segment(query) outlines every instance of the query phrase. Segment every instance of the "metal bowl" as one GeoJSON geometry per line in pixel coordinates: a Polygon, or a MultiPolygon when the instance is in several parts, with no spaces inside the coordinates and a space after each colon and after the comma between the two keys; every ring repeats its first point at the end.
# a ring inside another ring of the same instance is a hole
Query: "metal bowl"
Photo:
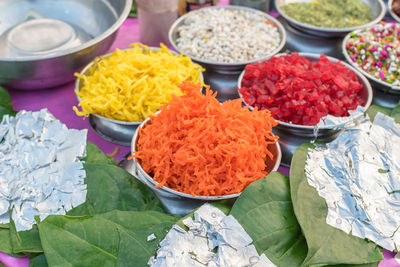
{"type": "MultiPolygon", "coordinates": [[[[150,188],[158,197],[168,213],[181,215],[183,216],[189,213],[196,208],[206,202],[213,202],[222,200],[226,200],[232,204],[241,193],[219,196],[194,196],[174,190],[164,186],[159,188],[155,187],[158,183],[143,170],[139,162],[135,159],[130,160],[125,169],[136,177],[150,188]]],[[[273,160],[269,160],[269,165],[267,171],[268,173],[277,170],[280,164],[282,155],[280,147],[278,143],[269,145],[269,149],[273,153],[275,158],[273,160]]],[[[131,147],[131,151],[135,153],[138,137],[138,129],[132,139],[131,147]]],[[[148,117],[139,127],[143,128],[144,126],[150,119],[148,117]]]]}
{"type": "MultiPolygon", "coordinates": [[[[137,128],[143,121],[135,122],[129,122],[116,120],[105,117],[100,115],[94,114],[89,114],[89,122],[94,131],[103,138],[108,141],[118,144],[126,146],[130,146],[132,138],[137,128]]],[[[95,61],[91,61],[80,73],[80,75],[89,75],[95,70],[93,67],[95,61]]],[[[75,84],[75,90],[79,92],[83,85],[80,80],[81,79],[76,79],[75,84]]],[[[101,58],[96,58],[96,60],[100,60],[112,54],[113,52],[101,56],[101,58]]],[[[158,50],[161,48],[155,47],[149,47],[150,50],[158,50]]],[[[200,80],[203,81],[203,77],[200,71],[200,80]]],[[[178,55],[176,52],[170,50],[171,53],[178,55]]],[[[81,100],[77,94],[78,101],[81,102],[81,100]]]]}
{"type": "Polygon", "coordinates": [[[301,31],[296,28],[292,27],[281,15],[278,19],[286,29],[287,38],[285,47],[290,51],[297,52],[315,53],[328,55],[329,56],[344,60],[344,57],[342,53],[341,46],[343,38],[341,37],[334,37],[328,38],[321,36],[311,35],[301,31]]]}
{"type": "Polygon", "coordinates": [[[102,1],[92,0],[81,1],[77,0],[52,0],[42,1],[20,0],[5,0],[0,2],[0,15],[1,19],[0,28],[0,83],[15,88],[28,90],[53,87],[73,80],[75,72],[99,55],[104,54],[111,46],[118,30],[129,14],[133,0],[106,0],[102,1]]]}
{"type": "MultiPolygon", "coordinates": [[[[275,135],[279,136],[279,140],[282,150],[282,165],[290,166],[291,160],[295,150],[303,143],[313,141],[318,141],[329,142],[336,138],[343,130],[343,126],[358,118],[354,117],[349,117],[349,120],[336,125],[328,125],[319,127],[315,126],[308,126],[288,123],[286,122],[280,121],[278,125],[272,129],[275,135]]],[[[357,75],[360,81],[364,86],[361,96],[366,103],[364,107],[365,111],[371,104],[373,95],[371,86],[367,79],[358,71],[348,64],[332,57],[326,57],[333,62],[340,62],[357,75]]],[[[305,53],[299,53],[299,55],[307,58],[313,61],[318,61],[320,57],[320,54],[305,53]]],[[[245,72],[244,70],[240,76],[238,82],[238,88],[241,88],[242,79],[245,72]]],[[[251,105],[247,104],[239,91],[239,94],[243,102],[251,110],[255,109],[251,105]]],[[[277,57],[287,55],[286,53],[274,55],[277,57]]]]}
{"type": "Polygon", "coordinates": [[[171,44],[175,50],[180,51],[176,43],[178,36],[177,30],[180,26],[184,24],[185,20],[197,12],[202,12],[206,9],[222,9],[243,10],[251,12],[262,15],[268,20],[274,23],[277,27],[281,37],[281,41],[277,47],[261,58],[249,61],[234,63],[226,63],[209,61],[199,58],[188,55],[185,55],[193,59],[192,60],[204,66],[207,71],[212,70],[223,73],[227,72],[236,71],[241,71],[248,64],[259,61],[264,60],[277,53],[284,47],[286,40],[286,33],[284,28],[280,22],[271,16],[264,12],[255,9],[239,6],[213,6],[211,7],[203,8],[200,10],[192,11],[184,15],[174,22],[169,31],[169,40],[171,44]]]}
{"type": "Polygon", "coordinates": [[[389,0],[388,3],[388,8],[389,12],[392,17],[393,18],[398,22],[400,22],[400,17],[393,12],[392,8],[393,0],[389,0]]]}
{"type": "Polygon", "coordinates": [[[178,19],[174,23],[170,28],[168,35],[169,41],[175,50],[180,51],[176,44],[176,42],[178,35],[177,29],[185,23],[183,22],[195,12],[201,12],[205,9],[228,9],[243,10],[260,14],[276,25],[280,34],[281,40],[277,48],[271,51],[262,58],[245,62],[231,63],[221,63],[204,60],[203,59],[186,55],[196,62],[203,66],[207,70],[204,74],[204,79],[205,83],[218,92],[217,98],[221,101],[237,98],[236,85],[237,79],[244,67],[248,64],[266,59],[282,50],[286,42],[286,31],[280,22],[266,13],[255,9],[239,6],[213,6],[211,7],[202,8],[202,10],[191,11],[178,19]]]}
{"type": "Polygon", "coordinates": [[[287,4],[299,2],[309,2],[313,0],[275,0],[275,4],[278,11],[284,19],[288,21],[288,23],[299,30],[307,33],[312,35],[328,37],[338,37],[346,35],[349,32],[362,28],[368,27],[373,25],[379,22],[385,16],[386,10],[384,2],[381,0],[363,0],[371,9],[372,16],[372,20],[368,23],[364,25],[354,27],[344,28],[324,28],[302,23],[292,18],[287,15],[282,11],[281,7],[287,4]]]}
{"type": "Polygon", "coordinates": [[[342,43],[342,52],[347,62],[362,73],[362,74],[368,78],[373,87],[374,91],[373,103],[379,105],[392,108],[398,104],[400,100],[400,87],[393,86],[376,78],[372,76],[367,72],[361,69],[352,61],[347,52],[346,45],[350,38],[352,33],[359,33],[365,29],[360,29],[346,35],[342,43]]]}

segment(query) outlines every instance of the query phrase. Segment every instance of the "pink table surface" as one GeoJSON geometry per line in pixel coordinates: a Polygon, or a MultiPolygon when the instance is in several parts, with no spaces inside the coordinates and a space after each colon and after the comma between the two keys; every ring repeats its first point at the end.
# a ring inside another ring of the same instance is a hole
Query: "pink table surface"
{"type": "MultiPolygon", "coordinates": [[[[52,114],[70,128],[81,129],[88,129],[88,140],[97,145],[103,152],[108,154],[113,152],[117,147],[119,151],[113,159],[119,160],[129,153],[129,147],[114,144],[105,140],[98,136],[90,126],[88,120],[75,115],[72,107],[78,104],[74,91],[74,84],[72,82],[58,87],[49,89],[30,91],[9,90],[14,108],[16,110],[28,110],[37,111],[43,108],[47,108],[52,114]]],[[[132,43],[140,41],[139,32],[139,24],[137,19],[127,19],[121,27],[114,43],[110,49],[112,51],[118,48],[123,49],[128,47],[132,43]]],[[[2,262],[8,267],[25,267],[29,266],[29,262],[28,258],[14,258],[0,251],[0,262],[2,262]]],[[[394,258],[394,253],[384,251],[385,258],[379,265],[379,267],[389,267],[400,266],[394,258]]],[[[288,176],[289,168],[282,167],[278,170],[288,176]]],[[[229,0],[221,0],[220,5],[227,4],[229,0]]]]}

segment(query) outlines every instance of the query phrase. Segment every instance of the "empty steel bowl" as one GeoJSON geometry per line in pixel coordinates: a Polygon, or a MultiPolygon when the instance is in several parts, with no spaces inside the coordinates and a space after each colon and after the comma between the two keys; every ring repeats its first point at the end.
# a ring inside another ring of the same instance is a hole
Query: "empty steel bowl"
{"type": "MultiPolygon", "coordinates": [[[[287,122],[280,121],[278,125],[272,129],[275,135],[279,136],[279,141],[282,151],[282,164],[286,166],[290,166],[291,160],[294,152],[302,143],[313,141],[320,141],[327,142],[331,141],[337,137],[343,129],[344,125],[358,118],[348,116],[349,120],[336,125],[329,125],[317,127],[318,126],[310,126],[287,123],[287,122]]],[[[369,107],[372,101],[372,97],[373,95],[371,86],[367,79],[363,75],[350,65],[333,57],[328,57],[329,60],[333,62],[340,62],[357,75],[360,82],[365,86],[360,95],[366,103],[364,107],[365,111],[369,107]]],[[[318,61],[320,57],[320,54],[305,53],[299,53],[299,55],[307,58],[313,61],[318,61]]],[[[241,88],[242,79],[245,72],[244,70],[240,76],[238,82],[238,88],[241,88]]],[[[239,94],[244,104],[252,110],[254,109],[251,105],[247,104],[239,91],[239,94]]],[[[285,53],[275,55],[275,57],[288,55],[285,53]]]]}
{"type": "MultiPolygon", "coordinates": [[[[94,131],[106,140],[114,143],[126,146],[130,146],[132,138],[137,128],[143,121],[135,122],[129,122],[116,120],[112,119],[96,114],[89,114],[89,122],[94,131]]],[[[89,75],[95,70],[93,66],[95,61],[91,61],[80,73],[82,76],[89,75]]],[[[76,79],[75,84],[75,90],[79,92],[83,85],[80,79],[76,79]]],[[[102,56],[101,58],[96,58],[96,60],[100,60],[112,54],[112,52],[102,56]]],[[[150,50],[158,50],[161,48],[153,47],[149,47],[150,50]]],[[[203,81],[203,77],[200,71],[200,80],[203,81]]],[[[170,52],[177,55],[178,54],[170,50],[170,52]]],[[[77,97],[79,102],[81,101],[78,95],[77,97]]]]}
{"type": "Polygon", "coordinates": [[[102,1],[94,0],[50,0],[42,1],[20,0],[5,0],[0,2],[0,83],[14,88],[27,90],[53,87],[73,80],[75,72],[90,62],[97,56],[105,53],[111,46],[116,36],[117,31],[129,14],[132,4],[132,0],[106,0],[102,1]]]}
{"type": "Polygon", "coordinates": [[[204,79],[205,83],[218,92],[217,98],[221,101],[237,98],[236,86],[237,78],[246,65],[254,62],[264,60],[281,51],[286,43],[286,31],[280,22],[266,13],[255,9],[239,6],[214,6],[205,8],[201,10],[192,11],[177,19],[170,28],[168,36],[171,44],[175,50],[180,51],[176,43],[178,36],[178,28],[182,25],[184,25],[186,19],[190,18],[191,15],[196,12],[201,12],[205,9],[228,9],[243,10],[260,14],[270,21],[274,23],[279,31],[281,40],[278,46],[263,57],[258,59],[245,62],[229,63],[222,63],[210,61],[188,55],[193,61],[203,66],[207,70],[204,74],[204,79]]]}
{"type": "Polygon", "coordinates": [[[382,81],[374,77],[367,72],[359,68],[351,59],[347,52],[346,45],[351,37],[352,33],[358,33],[364,30],[360,29],[350,33],[345,36],[342,43],[342,52],[347,62],[362,73],[363,75],[367,77],[371,84],[373,88],[374,94],[372,99],[373,103],[379,105],[392,108],[398,104],[400,100],[400,87],[393,86],[390,84],[382,81]]]}
{"type": "MultiPolygon", "coordinates": [[[[233,203],[240,194],[241,193],[219,196],[194,196],[174,190],[164,186],[159,188],[154,187],[159,183],[154,181],[152,177],[143,170],[139,161],[134,158],[128,162],[125,169],[136,177],[150,188],[158,197],[168,213],[181,215],[183,216],[189,213],[196,208],[206,202],[213,202],[222,200],[226,200],[233,203]]],[[[279,144],[275,143],[268,146],[270,150],[273,154],[275,159],[269,161],[267,172],[276,171],[279,167],[281,160],[281,150],[279,144]]],[[[132,153],[136,152],[136,147],[138,139],[138,132],[137,130],[132,139],[131,148],[132,153]]],[[[143,127],[149,120],[148,117],[139,127],[143,127]]]]}
{"type": "Polygon", "coordinates": [[[344,28],[327,28],[319,27],[303,23],[296,20],[285,14],[282,10],[282,6],[292,3],[303,2],[309,2],[313,0],[275,0],[275,4],[278,11],[281,15],[290,25],[299,30],[309,34],[314,35],[328,37],[338,37],[346,35],[347,33],[357,29],[368,27],[377,23],[385,16],[386,10],[384,2],[381,0],[363,0],[371,9],[372,18],[370,22],[364,25],[354,27],[344,28]]]}

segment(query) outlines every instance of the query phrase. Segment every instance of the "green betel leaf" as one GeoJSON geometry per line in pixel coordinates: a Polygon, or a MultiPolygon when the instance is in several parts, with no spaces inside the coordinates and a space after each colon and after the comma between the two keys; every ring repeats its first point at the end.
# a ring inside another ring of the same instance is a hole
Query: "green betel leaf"
{"type": "Polygon", "coordinates": [[[16,112],[13,109],[11,98],[6,89],[0,86],[0,123],[1,121],[3,116],[7,114],[10,115],[15,116],[16,112]]]}
{"type": "Polygon", "coordinates": [[[253,240],[253,243],[260,254],[265,253],[268,258],[277,266],[300,266],[307,254],[307,245],[301,231],[293,210],[290,194],[289,179],[284,175],[277,172],[273,172],[266,177],[254,182],[247,187],[242,193],[233,206],[230,214],[236,218],[253,240]]]}
{"type": "Polygon", "coordinates": [[[119,228],[120,240],[118,257],[117,266],[131,266],[134,261],[136,266],[147,266],[147,261],[148,263],[150,257],[154,255],[157,248],[162,239],[164,239],[167,233],[170,229],[174,223],[171,220],[166,222],[162,223],[149,227],[132,231],[129,231],[123,228],[119,228]],[[156,239],[151,241],[147,241],[147,237],[152,234],[156,235],[156,239]]]}
{"type": "Polygon", "coordinates": [[[91,216],[74,217],[72,216],[49,216],[42,222],[38,222],[39,231],[46,258],[50,266],[115,266],[117,263],[122,266],[146,266],[143,263],[146,258],[149,259],[154,253],[159,241],[164,238],[167,232],[177,220],[176,216],[168,215],[153,211],[138,212],[134,211],[113,211],[108,213],[91,216]],[[147,236],[153,233],[157,236],[156,240],[151,241],[147,241],[147,236]]]}
{"type": "Polygon", "coordinates": [[[14,223],[12,219],[10,219],[10,227],[9,236],[11,241],[12,249],[12,253],[41,253],[43,252],[37,226],[34,224],[31,230],[23,231],[17,231],[14,223]]]}
{"type": "Polygon", "coordinates": [[[94,144],[88,141],[87,142],[86,151],[87,156],[82,160],[86,163],[95,164],[105,164],[116,165],[113,159],[107,156],[94,144]]]}
{"type": "Polygon", "coordinates": [[[12,110],[13,108],[11,99],[9,94],[6,89],[0,86],[0,106],[7,108],[12,110]]]}
{"type": "Polygon", "coordinates": [[[85,181],[87,185],[87,193],[86,202],[68,212],[67,214],[77,216],[86,215],[90,215],[107,212],[115,209],[124,211],[133,210],[137,211],[144,210],[152,210],[163,211],[161,203],[151,190],[128,172],[114,165],[94,164],[85,163],[86,176],[85,181]]]}
{"type": "Polygon", "coordinates": [[[46,258],[44,254],[40,254],[34,257],[29,259],[29,266],[32,267],[47,267],[48,265],[46,258]]]}
{"type": "Polygon", "coordinates": [[[395,122],[400,123],[400,103],[393,109],[392,110],[390,116],[394,118],[395,120],[395,122]]]}
{"type": "Polygon", "coordinates": [[[390,108],[384,107],[377,105],[371,105],[366,112],[370,118],[371,122],[373,121],[377,113],[380,112],[384,114],[389,116],[391,115],[392,109],[390,108]]]}
{"type": "Polygon", "coordinates": [[[364,264],[362,266],[375,266],[378,261],[383,260],[382,249],[375,244],[368,241],[348,234],[327,224],[326,221],[328,210],[325,200],[319,196],[315,188],[309,185],[307,179],[305,172],[305,165],[309,148],[313,148],[313,144],[305,143],[296,150],[292,159],[290,173],[290,185],[294,211],[306,240],[308,247],[308,253],[306,258],[303,263],[303,266],[316,265],[321,266],[326,265],[349,264],[364,264]]]}
{"type": "Polygon", "coordinates": [[[10,255],[14,252],[12,252],[12,247],[10,237],[9,229],[5,228],[0,228],[0,251],[10,255]]]}

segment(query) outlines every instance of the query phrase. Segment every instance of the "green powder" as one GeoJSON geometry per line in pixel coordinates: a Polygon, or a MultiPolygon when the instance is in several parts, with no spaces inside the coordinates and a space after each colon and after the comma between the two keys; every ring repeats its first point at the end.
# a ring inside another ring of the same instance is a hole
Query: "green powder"
{"type": "Polygon", "coordinates": [[[316,0],[316,1],[296,3],[291,3],[283,6],[282,11],[288,16],[300,22],[311,25],[326,28],[346,28],[358,26],[366,24],[371,21],[371,11],[368,5],[360,0],[316,0]]]}

